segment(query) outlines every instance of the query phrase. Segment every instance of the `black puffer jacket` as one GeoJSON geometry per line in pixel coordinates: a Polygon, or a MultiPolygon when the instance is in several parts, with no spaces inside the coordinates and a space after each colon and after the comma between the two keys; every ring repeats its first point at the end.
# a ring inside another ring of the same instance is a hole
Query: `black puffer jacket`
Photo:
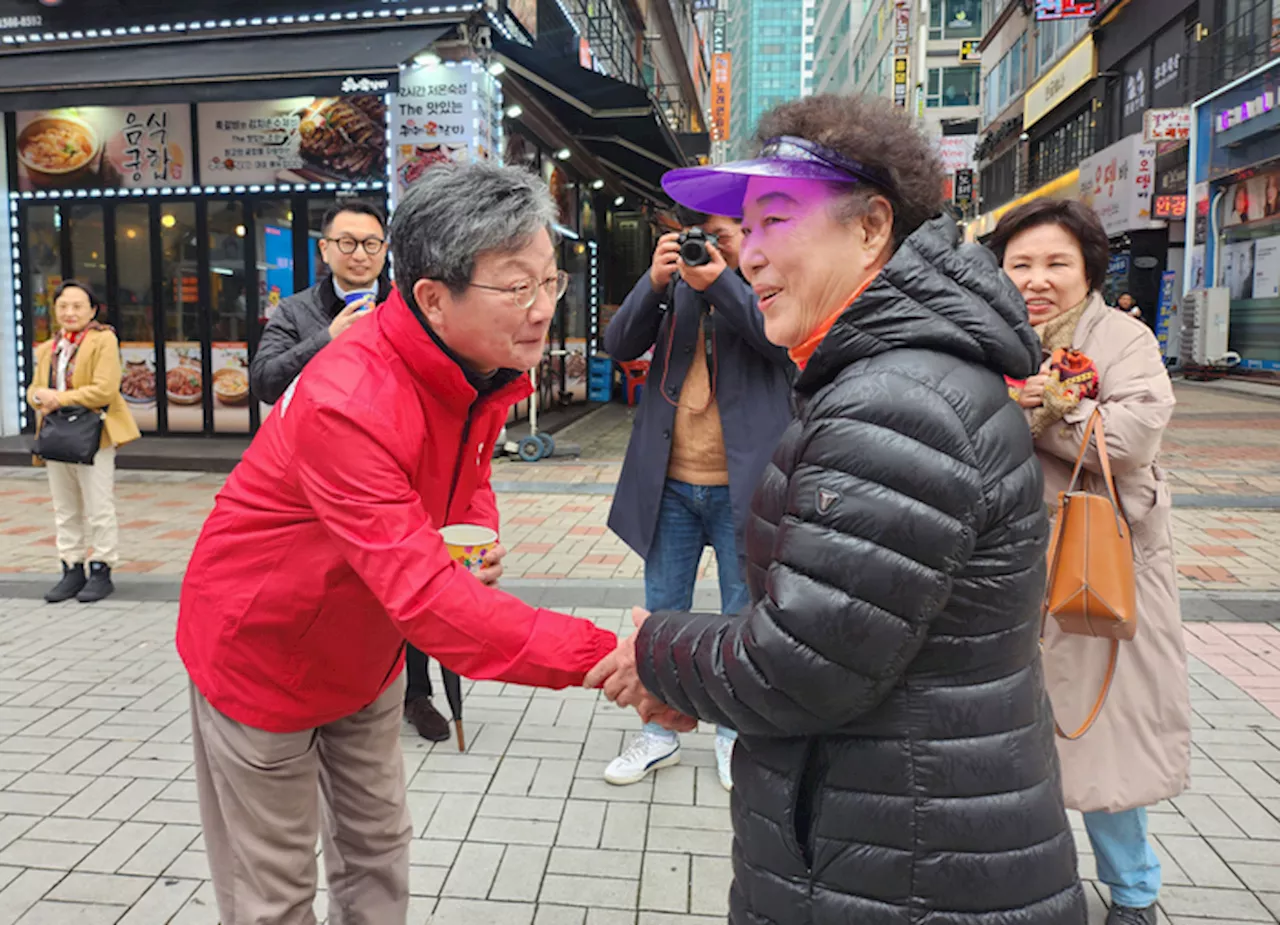
{"type": "Polygon", "coordinates": [[[743,617],[656,613],[645,623],[636,642],[642,680],[657,696],[684,712],[740,730],[733,766],[734,882],[730,899],[732,925],[1084,925],[1086,915],[1073,842],[1064,811],[1049,707],[1037,654],[1047,528],[1039,468],[1023,415],[1009,398],[1001,374],[1025,378],[1039,366],[1040,348],[1019,297],[987,252],[974,247],[957,248],[958,232],[949,219],[936,219],[913,234],[822,343],[797,383],[800,415],[784,437],[756,495],[748,539],[749,576],[755,603],[743,617]]]}

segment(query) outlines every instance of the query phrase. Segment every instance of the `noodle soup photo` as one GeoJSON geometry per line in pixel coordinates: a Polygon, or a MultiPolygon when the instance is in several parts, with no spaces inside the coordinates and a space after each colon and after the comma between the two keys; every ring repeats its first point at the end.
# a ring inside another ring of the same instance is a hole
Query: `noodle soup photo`
{"type": "Polygon", "coordinates": [[[97,134],[91,126],[83,120],[68,116],[50,116],[33,120],[20,133],[17,146],[19,161],[34,186],[41,187],[64,187],[90,184],[95,177],[99,166],[100,142],[97,134]]]}

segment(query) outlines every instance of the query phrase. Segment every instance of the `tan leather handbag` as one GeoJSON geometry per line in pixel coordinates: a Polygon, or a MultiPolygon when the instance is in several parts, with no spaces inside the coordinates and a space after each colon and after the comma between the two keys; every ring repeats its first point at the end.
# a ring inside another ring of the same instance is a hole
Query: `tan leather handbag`
{"type": "Polygon", "coordinates": [[[1069,735],[1054,721],[1059,735],[1071,741],[1080,738],[1093,726],[1105,703],[1117,668],[1120,642],[1135,638],[1137,619],[1134,563],[1130,530],[1120,506],[1109,461],[1101,413],[1096,409],[1089,419],[1068,489],[1060,494],[1048,554],[1048,576],[1043,608],[1044,619],[1053,618],[1063,633],[1112,639],[1110,658],[1102,688],[1093,709],[1080,728],[1069,735]],[[1094,494],[1078,488],[1083,472],[1083,463],[1091,439],[1095,439],[1107,495],[1094,494]]]}

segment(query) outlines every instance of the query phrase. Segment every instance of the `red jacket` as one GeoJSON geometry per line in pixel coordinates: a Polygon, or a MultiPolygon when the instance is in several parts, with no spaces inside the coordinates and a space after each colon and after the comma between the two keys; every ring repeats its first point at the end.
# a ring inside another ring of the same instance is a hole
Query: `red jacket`
{"type": "Polygon", "coordinates": [[[511,406],[531,392],[528,377],[520,377],[480,400],[461,370],[433,341],[397,292],[374,315],[317,355],[276,406],[221,492],[196,545],[182,588],[176,645],[195,685],[220,712],[247,725],[274,732],[302,731],[348,716],[373,702],[401,671],[404,638],[464,677],[558,688],[582,683],[585,673],[616,646],[615,636],[586,621],[531,607],[516,598],[485,586],[448,557],[437,528],[448,523],[478,523],[498,529],[498,512],[489,482],[493,447],[511,406]]]}

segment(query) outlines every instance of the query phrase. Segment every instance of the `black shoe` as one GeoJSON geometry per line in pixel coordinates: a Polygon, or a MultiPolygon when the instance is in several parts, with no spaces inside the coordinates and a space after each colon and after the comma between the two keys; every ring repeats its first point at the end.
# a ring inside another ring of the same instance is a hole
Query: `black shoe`
{"type": "Polygon", "coordinates": [[[61,581],[47,592],[44,598],[48,603],[57,603],[66,601],[75,597],[86,585],[86,577],[83,563],[70,564],[62,562],[63,571],[61,581]]]}
{"type": "Polygon", "coordinates": [[[1137,908],[1114,904],[1110,908],[1106,921],[1106,925],[1157,925],[1157,912],[1154,904],[1145,908],[1137,908]]]}
{"type": "Polygon", "coordinates": [[[410,700],[405,704],[404,716],[415,728],[421,737],[432,742],[441,742],[450,739],[449,722],[437,711],[430,698],[418,697],[410,700]]]}
{"type": "Polygon", "coordinates": [[[76,596],[77,600],[82,603],[96,602],[104,599],[115,591],[111,578],[111,568],[103,562],[91,562],[90,567],[88,581],[76,596]]]}

